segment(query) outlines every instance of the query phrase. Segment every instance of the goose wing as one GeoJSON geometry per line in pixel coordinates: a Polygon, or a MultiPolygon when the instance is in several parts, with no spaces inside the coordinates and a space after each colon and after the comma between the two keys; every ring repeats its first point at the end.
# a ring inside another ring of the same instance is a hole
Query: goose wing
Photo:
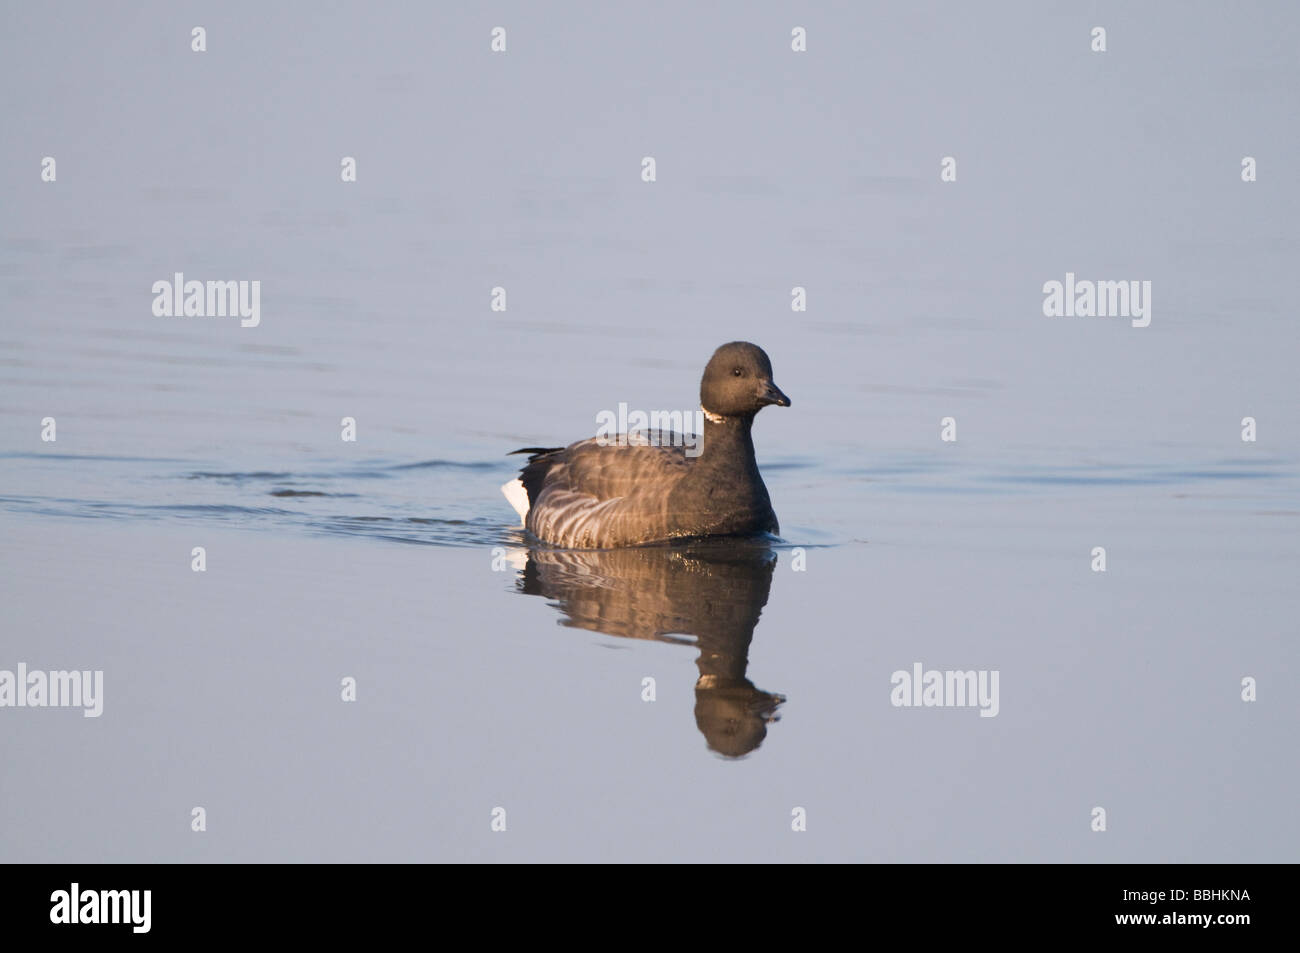
{"type": "Polygon", "coordinates": [[[664,538],[670,525],[669,499],[678,482],[688,473],[689,461],[681,441],[650,441],[633,433],[622,445],[607,439],[589,439],[558,450],[546,450],[533,454],[521,472],[521,480],[528,494],[530,506],[526,519],[527,528],[541,539],[566,547],[599,548],[664,538]]]}

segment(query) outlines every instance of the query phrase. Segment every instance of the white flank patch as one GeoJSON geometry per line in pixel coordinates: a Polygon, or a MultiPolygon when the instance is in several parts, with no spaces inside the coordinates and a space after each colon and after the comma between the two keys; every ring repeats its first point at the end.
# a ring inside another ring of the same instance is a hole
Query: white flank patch
{"type": "Polygon", "coordinates": [[[501,487],[503,493],[510,504],[520,516],[521,526],[526,525],[526,518],[530,505],[526,490],[520,479],[516,479],[506,484],[501,487]]]}

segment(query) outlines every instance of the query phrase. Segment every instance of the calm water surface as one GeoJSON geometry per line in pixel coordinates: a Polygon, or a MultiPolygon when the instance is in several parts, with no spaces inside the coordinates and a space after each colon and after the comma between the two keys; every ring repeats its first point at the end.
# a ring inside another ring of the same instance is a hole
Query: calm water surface
{"type": "Polygon", "coordinates": [[[0,241],[0,665],[104,670],[105,713],[3,712],[0,857],[7,860],[1294,860],[1300,850],[1296,630],[1300,546],[1299,340],[1290,308],[1300,192],[1279,166],[1300,144],[1282,92],[1296,82],[1293,12],[1239,21],[1220,10],[1194,30],[1172,5],[1125,12],[1110,67],[1076,56],[1078,22],[1030,4],[1002,15],[840,12],[814,32],[818,56],[789,62],[785,10],[670,15],[600,13],[566,21],[516,8],[518,46],[496,63],[457,37],[484,31],[467,12],[429,23],[315,10],[309,43],[293,15],[234,5],[207,25],[221,46],[196,65],[160,8],[126,23],[98,10],[75,28],[35,10],[0,39],[6,125],[0,241]],[[759,461],[783,529],[780,540],[577,554],[529,546],[498,488],[516,473],[507,451],[589,437],[604,408],[694,409],[701,368],[716,345],[739,337],[764,346],[793,408],[764,410],[754,427],[759,461]],[[1153,324],[1042,317],[1041,285],[1066,273],[1154,281],[1153,324]],[[151,284],[180,270],[197,279],[261,279],[263,323],[153,317],[151,284]],[[913,666],[1000,671],[1000,714],[890,706],[890,674],[913,666]],[[1271,156],[1277,174],[1246,188],[1233,171],[1246,147],[1271,156]],[[1042,117],[1063,115],[1106,136],[1057,136],[1042,117]],[[958,151],[959,183],[938,183],[938,157],[958,151]],[[32,172],[44,150],[60,156],[57,185],[32,172]],[[338,155],[359,156],[356,186],[338,184],[338,155]],[[636,176],[647,151],[661,158],[653,188],[636,176]],[[809,311],[790,311],[792,286],[809,288],[809,311]],[[208,832],[189,831],[192,806],[207,808],[208,832]],[[1259,701],[1240,701],[1242,677],[1258,679],[1259,701]],[[1259,419],[1259,441],[1240,441],[1245,415],[1259,419]],[[494,286],[508,288],[508,311],[488,309],[494,286]],[[357,679],[357,702],[338,700],[342,677],[357,679]],[[1096,805],[1109,812],[1105,835],[1088,829],[1096,805]],[[1091,572],[1093,546],[1107,548],[1107,573],[1091,572]],[[496,806],[509,812],[504,836],[488,829],[496,806]],[[945,416],[957,418],[958,441],[938,440],[945,416]],[[57,418],[57,442],[40,441],[42,418],[57,418]],[[206,548],[207,572],[190,571],[192,547],[206,548]],[[356,418],[358,441],[340,440],[341,418],[356,418]],[[807,832],[790,831],[793,808],[807,810],[807,832]]]}

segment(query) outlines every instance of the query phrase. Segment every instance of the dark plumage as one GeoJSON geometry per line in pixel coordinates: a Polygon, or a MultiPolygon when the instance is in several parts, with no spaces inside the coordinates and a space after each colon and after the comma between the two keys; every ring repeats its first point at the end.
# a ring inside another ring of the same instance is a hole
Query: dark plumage
{"type": "Polygon", "coordinates": [[[517,452],[531,454],[518,479],[502,488],[532,534],[544,542],[571,548],[612,548],[678,538],[779,533],[779,527],[754,456],[751,429],[755,414],[766,405],[790,406],[790,400],[773,384],[770,360],[760,347],[744,342],[732,342],[717,349],[705,369],[699,392],[705,419],[699,455],[688,455],[686,446],[692,442],[665,433],[652,440],[643,434],[628,435],[622,441],[589,439],[561,448],[528,448],[517,452]]]}

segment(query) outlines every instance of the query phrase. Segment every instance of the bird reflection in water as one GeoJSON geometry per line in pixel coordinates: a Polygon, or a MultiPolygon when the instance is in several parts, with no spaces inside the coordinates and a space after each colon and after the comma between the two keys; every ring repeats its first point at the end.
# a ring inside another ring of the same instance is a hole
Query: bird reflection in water
{"type": "Polygon", "coordinates": [[[767,601],[778,554],[760,541],[724,539],[673,545],[589,551],[530,548],[519,585],[523,592],[551,598],[565,617],[563,624],[620,637],[692,644],[698,647],[695,719],[710,749],[728,758],[739,758],[757,749],[766,736],[768,723],[779,720],[778,708],[786,697],[756,688],[746,677],[749,647],[762,610],[767,601]]]}

